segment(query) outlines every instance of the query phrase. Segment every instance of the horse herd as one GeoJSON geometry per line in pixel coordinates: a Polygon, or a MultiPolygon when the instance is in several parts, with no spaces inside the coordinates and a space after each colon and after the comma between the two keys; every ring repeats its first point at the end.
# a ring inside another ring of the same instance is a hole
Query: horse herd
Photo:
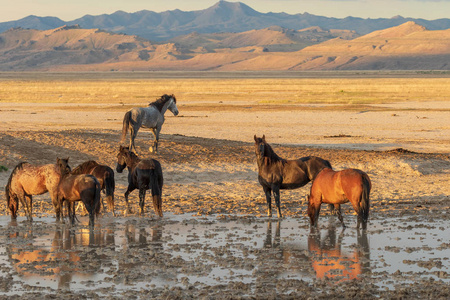
{"type": "MultiPolygon", "coordinates": [[[[357,214],[357,228],[361,227],[366,230],[369,211],[369,199],[371,184],[368,174],[356,169],[347,169],[335,172],[328,161],[318,157],[311,156],[293,160],[287,160],[278,156],[266,141],[264,134],[261,139],[254,135],[255,149],[258,168],[258,179],[263,188],[266,197],[268,217],[272,217],[271,197],[273,193],[277,210],[277,218],[282,218],[280,203],[280,190],[299,188],[312,181],[307,210],[312,226],[316,226],[319,214],[321,203],[328,203],[337,214],[341,224],[345,227],[339,204],[350,202],[357,214]]],[[[95,216],[99,214],[102,202],[100,194],[103,190],[108,207],[114,216],[114,192],[115,188],[114,171],[108,166],[99,164],[92,160],[83,163],[72,170],[68,163],[68,159],[57,159],[55,164],[35,165],[22,161],[13,169],[5,189],[7,203],[12,219],[16,219],[20,203],[24,208],[28,220],[32,221],[32,196],[49,192],[58,222],[61,218],[63,204],[67,203],[67,213],[72,225],[75,221],[75,201],[82,201],[89,215],[89,225],[94,226],[95,216]]],[[[146,191],[151,190],[155,213],[162,217],[162,199],[163,175],[161,165],[156,159],[141,159],[137,156],[134,140],[140,127],[150,128],[154,135],[153,145],[149,148],[150,152],[157,152],[158,147],[159,133],[164,122],[164,112],[169,109],[176,116],[178,112],[175,95],[164,95],[144,108],[133,108],[123,116],[122,143],[130,129],[130,147],[119,146],[116,170],[120,174],[126,167],[128,171],[128,185],[125,195],[127,212],[130,212],[128,197],[134,189],[139,189],[139,216],[144,213],[146,191]]]]}

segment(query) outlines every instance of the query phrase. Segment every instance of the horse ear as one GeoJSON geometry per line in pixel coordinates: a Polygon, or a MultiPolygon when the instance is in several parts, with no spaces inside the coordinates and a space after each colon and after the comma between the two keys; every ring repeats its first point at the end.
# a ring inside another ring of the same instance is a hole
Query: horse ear
{"type": "Polygon", "coordinates": [[[263,134],[262,139],[265,143],[266,142],[265,138],[265,134],[263,134]]]}
{"type": "Polygon", "coordinates": [[[255,142],[257,142],[257,138],[255,133],[254,138],[255,142]]]}

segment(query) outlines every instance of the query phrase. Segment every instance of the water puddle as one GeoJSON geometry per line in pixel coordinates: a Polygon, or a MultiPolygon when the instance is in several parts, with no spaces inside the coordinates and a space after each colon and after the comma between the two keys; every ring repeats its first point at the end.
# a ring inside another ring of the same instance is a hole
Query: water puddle
{"type": "Polygon", "coordinates": [[[449,252],[450,221],[421,223],[407,218],[376,220],[371,220],[367,233],[356,231],[354,223],[348,222],[348,228],[344,231],[333,217],[322,217],[319,230],[311,231],[306,219],[287,218],[280,221],[254,217],[173,215],[168,213],[162,220],[136,217],[118,218],[101,217],[93,230],[88,230],[86,218],[80,218],[81,223],[73,227],[55,223],[54,218],[36,218],[31,225],[19,217],[18,223],[11,223],[9,216],[0,217],[0,274],[7,283],[0,288],[4,295],[18,294],[28,291],[45,293],[57,290],[84,291],[91,290],[104,295],[118,295],[125,290],[134,290],[177,287],[187,288],[193,286],[198,288],[240,283],[256,286],[272,282],[274,278],[278,280],[327,281],[335,285],[349,280],[371,279],[379,288],[390,289],[403,283],[432,279],[450,283],[448,271],[450,267],[449,252]]]}

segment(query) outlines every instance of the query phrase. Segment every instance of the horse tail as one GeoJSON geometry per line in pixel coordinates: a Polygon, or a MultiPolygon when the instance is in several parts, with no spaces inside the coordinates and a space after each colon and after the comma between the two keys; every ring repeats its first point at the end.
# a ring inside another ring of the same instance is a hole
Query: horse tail
{"type": "Polygon", "coordinates": [[[156,164],[154,169],[152,169],[152,172],[150,180],[151,188],[152,192],[153,204],[155,212],[161,217],[163,216],[162,209],[162,196],[161,198],[162,190],[162,173],[161,168],[159,164],[156,164]]]}
{"type": "Polygon", "coordinates": [[[94,206],[93,208],[95,212],[95,215],[98,216],[100,212],[101,204],[101,197],[100,192],[101,194],[101,188],[100,184],[96,178],[94,177],[96,185],[94,202],[94,206]]]}
{"type": "Polygon", "coordinates": [[[122,133],[121,138],[121,142],[122,144],[125,140],[127,132],[128,132],[130,120],[131,120],[131,110],[127,112],[126,112],[124,116],[123,123],[122,133]]]}
{"type": "Polygon", "coordinates": [[[19,170],[23,168],[23,165],[27,163],[26,162],[22,162],[17,165],[16,166],[11,173],[11,174],[5,187],[5,194],[7,202],[7,205],[11,212],[11,218],[16,220],[17,216],[17,211],[19,208],[19,201],[17,196],[15,192],[12,191],[11,186],[13,177],[14,177],[19,170]]]}
{"type": "Polygon", "coordinates": [[[107,204],[109,208],[113,213],[114,215],[114,196],[115,186],[114,173],[111,169],[111,171],[105,173],[104,182],[105,186],[106,198],[107,204]]]}
{"type": "Polygon", "coordinates": [[[370,205],[369,200],[370,195],[371,185],[370,179],[366,173],[362,174],[363,184],[363,189],[361,197],[360,210],[359,215],[363,223],[363,229],[365,229],[366,228],[366,224],[368,220],[369,214],[370,205]]]}

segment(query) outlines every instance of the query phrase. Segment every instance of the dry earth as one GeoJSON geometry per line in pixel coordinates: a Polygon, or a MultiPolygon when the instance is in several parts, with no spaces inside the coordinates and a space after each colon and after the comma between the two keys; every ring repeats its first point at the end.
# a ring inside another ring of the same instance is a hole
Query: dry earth
{"type": "MultiPolygon", "coordinates": [[[[278,107],[238,110],[223,103],[221,108],[180,107],[180,117],[168,117],[163,128],[159,154],[151,155],[162,163],[164,175],[163,208],[165,213],[211,216],[231,215],[235,218],[265,217],[266,206],[261,187],[257,184],[257,172],[252,141],[254,134],[264,134],[279,155],[285,158],[296,158],[313,155],[328,159],[335,169],[358,168],[367,172],[372,179],[373,189],[371,196],[371,218],[376,220],[406,216],[425,223],[429,220],[449,222],[450,160],[448,151],[450,144],[448,102],[408,104],[424,108],[411,111],[403,110],[403,104],[394,104],[391,111],[333,111],[278,107]]],[[[10,170],[0,172],[0,210],[3,215],[8,215],[3,191],[11,170],[20,161],[42,164],[54,163],[57,157],[69,157],[72,168],[90,158],[115,168],[123,111],[115,107],[96,105],[41,105],[0,103],[0,164],[10,170]]],[[[289,283],[296,286],[293,292],[273,294],[273,290],[255,289],[245,285],[232,284],[201,289],[195,286],[167,290],[155,289],[142,291],[146,297],[171,298],[211,297],[216,298],[312,298],[316,299],[347,298],[449,298],[448,273],[447,269],[442,277],[448,281],[432,281],[420,286],[412,284],[391,290],[377,289],[370,280],[350,281],[336,288],[325,283],[297,281],[289,283]]],[[[282,192],[282,210],[287,218],[305,219],[305,197],[309,190],[308,185],[301,189],[282,192]]],[[[123,193],[126,187],[127,175],[116,173],[116,210],[119,218],[126,219],[123,193]]],[[[34,197],[34,215],[42,217],[54,217],[48,195],[34,197]]],[[[147,158],[150,133],[143,131],[138,134],[137,143],[140,155],[147,158]]],[[[55,293],[59,298],[98,297],[96,293],[86,294],[67,291],[62,294],[55,293]]],[[[23,297],[47,296],[52,293],[29,290],[23,291],[23,297]]],[[[343,211],[347,222],[354,216],[348,204],[343,211]]],[[[157,219],[149,205],[147,214],[153,222],[168,222],[157,219]]],[[[131,194],[132,209],[136,212],[138,192],[131,194]]],[[[128,297],[138,297],[139,293],[131,292],[122,294],[128,297]]],[[[9,232],[8,226],[1,226],[2,235],[9,232]]],[[[11,283],[5,277],[1,285],[11,283]]],[[[321,214],[329,214],[325,208],[321,214]]],[[[448,252],[448,237],[445,246],[448,252]]]]}

